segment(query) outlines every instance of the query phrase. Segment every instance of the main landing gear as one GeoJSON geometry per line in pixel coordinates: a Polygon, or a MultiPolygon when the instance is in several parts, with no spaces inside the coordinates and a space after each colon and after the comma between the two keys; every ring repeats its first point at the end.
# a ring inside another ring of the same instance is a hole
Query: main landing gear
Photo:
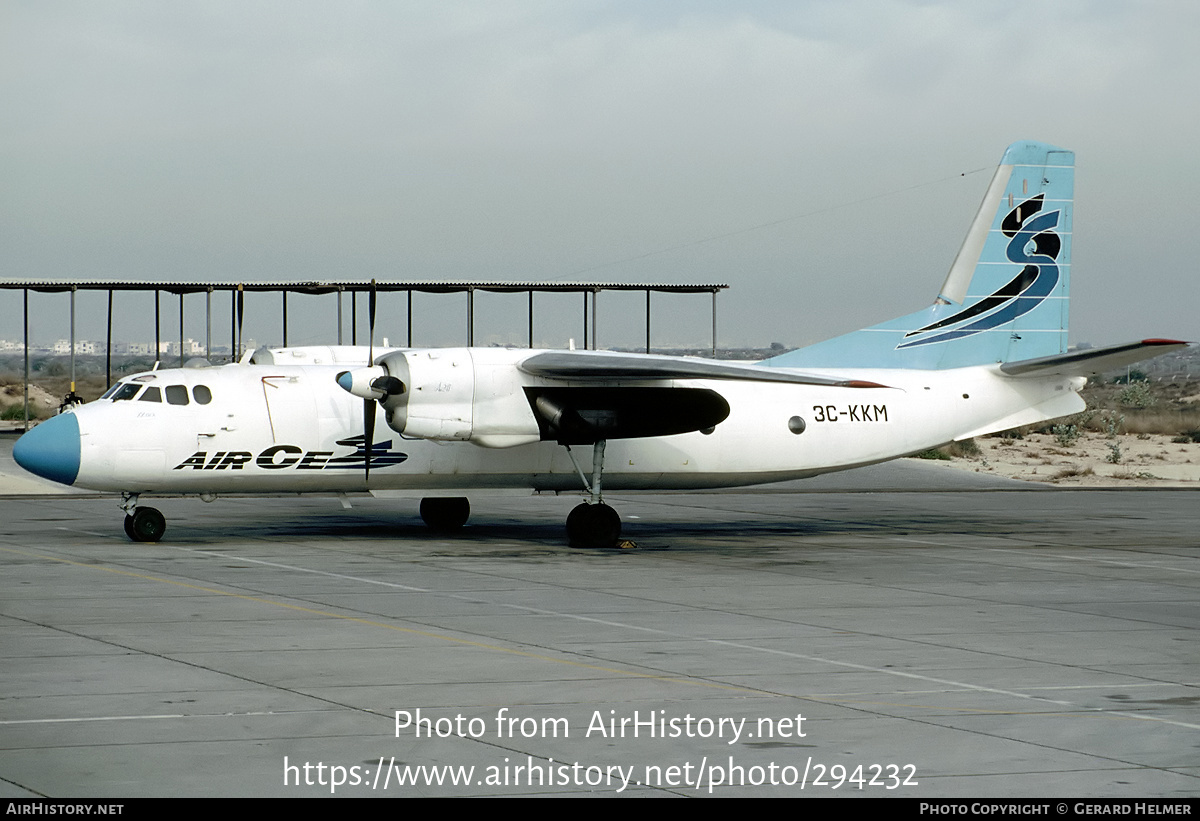
{"type": "Polygon", "coordinates": [[[164,536],[166,525],[165,518],[159,510],[149,507],[137,506],[138,494],[134,493],[124,493],[122,507],[126,512],[124,523],[124,529],[128,537],[134,542],[157,542],[164,536]]]}
{"type": "Polygon", "coordinates": [[[577,548],[612,548],[617,547],[621,532],[621,519],[614,509],[602,502],[602,475],[606,440],[598,439],[593,446],[593,466],[591,483],[587,480],[575,459],[569,445],[564,445],[590,497],[588,501],[580,504],[573,509],[566,520],[566,527],[569,546],[577,548]]]}

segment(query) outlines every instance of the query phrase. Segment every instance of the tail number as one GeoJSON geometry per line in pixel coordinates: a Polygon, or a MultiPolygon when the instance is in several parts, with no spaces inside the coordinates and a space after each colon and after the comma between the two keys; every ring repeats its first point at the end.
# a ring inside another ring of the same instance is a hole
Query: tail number
{"type": "Polygon", "coordinates": [[[859,422],[888,422],[887,405],[867,405],[850,405],[840,408],[834,405],[813,405],[814,421],[819,422],[836,422],[840,420],[859,422]]]}

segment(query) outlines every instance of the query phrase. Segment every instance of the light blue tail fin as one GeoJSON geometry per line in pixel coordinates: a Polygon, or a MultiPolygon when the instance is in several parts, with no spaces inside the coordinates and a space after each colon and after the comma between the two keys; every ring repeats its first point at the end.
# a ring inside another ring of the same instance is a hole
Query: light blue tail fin
{"type": "Polygon", "coordinates": [[[1029,359],[1063,353],[1067,348],[1068,293],[1073,209],[1074,153],[1037,142],[1018,142],[1007,149],[962,246],[933,305],[915,313],[766,360],[763,365],[786,367],[872,367],[938,369],[1029,359]]]}

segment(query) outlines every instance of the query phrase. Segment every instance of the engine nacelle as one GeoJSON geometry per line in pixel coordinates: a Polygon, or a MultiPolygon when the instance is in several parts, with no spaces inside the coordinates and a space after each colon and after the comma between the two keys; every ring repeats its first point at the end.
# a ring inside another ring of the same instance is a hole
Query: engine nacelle
{"type": "Polygon", "coordinates": [[[487,362],[488,353],[477,349],[455,348],[396,351],[378,358],[373,372],[381,367],[392,381],[387,383],[374,378],[369,384],[384,387],[388,384],[405,386],[403,390],[390,393],[380,399],[390,428],[408,437],[446,441],[468,441],[484,447],[508,447],[540,441],[539,426],[522,391],[520,374],[509,361],[487,362]]]}

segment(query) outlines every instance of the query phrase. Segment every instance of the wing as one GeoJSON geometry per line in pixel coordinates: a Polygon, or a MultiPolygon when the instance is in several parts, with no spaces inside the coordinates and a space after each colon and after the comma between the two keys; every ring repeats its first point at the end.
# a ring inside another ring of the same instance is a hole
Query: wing
{"type": "Polygon", "coordinates": [[[702,431],[709,432],[729,415],[729,405],[716,389],[668,386],[647,386],[643,383],[682,379],[699,379],[870,388],[885,386],[872,382],[800,373],[777,368],[723,363],[688,358],[602,352],[574,351],[537,353],[521,361],[516,367],[525,374],[568,384],[530,386],[524,389],[537,419],[542,439],[569,444],[587,444],[599,439],[636,438],[702,431]]]}
{"type": "Polygon", "coordinates": [[[725,363],[690,358],[586,351],[555,352],[538,353],[520,362],[517,369],[530,375],[576,382],[617,382],[633,380],[702,379],[749,381],[864,388],[887,387],[878,383],[839,377],[808,374],[779,368],[725,363]]]}
{"type": "Polygon", "coordinates": [[[1063,354],[1005,363],[1000,366],[1001,372],[1012,377],[1057,375],[1090,377],[1166,353],[1187,347],[1189,343],[1177,340],[1161,339],[1146,339],[1140,341],[1111,346],[1074,351],[1063,354]]]}

